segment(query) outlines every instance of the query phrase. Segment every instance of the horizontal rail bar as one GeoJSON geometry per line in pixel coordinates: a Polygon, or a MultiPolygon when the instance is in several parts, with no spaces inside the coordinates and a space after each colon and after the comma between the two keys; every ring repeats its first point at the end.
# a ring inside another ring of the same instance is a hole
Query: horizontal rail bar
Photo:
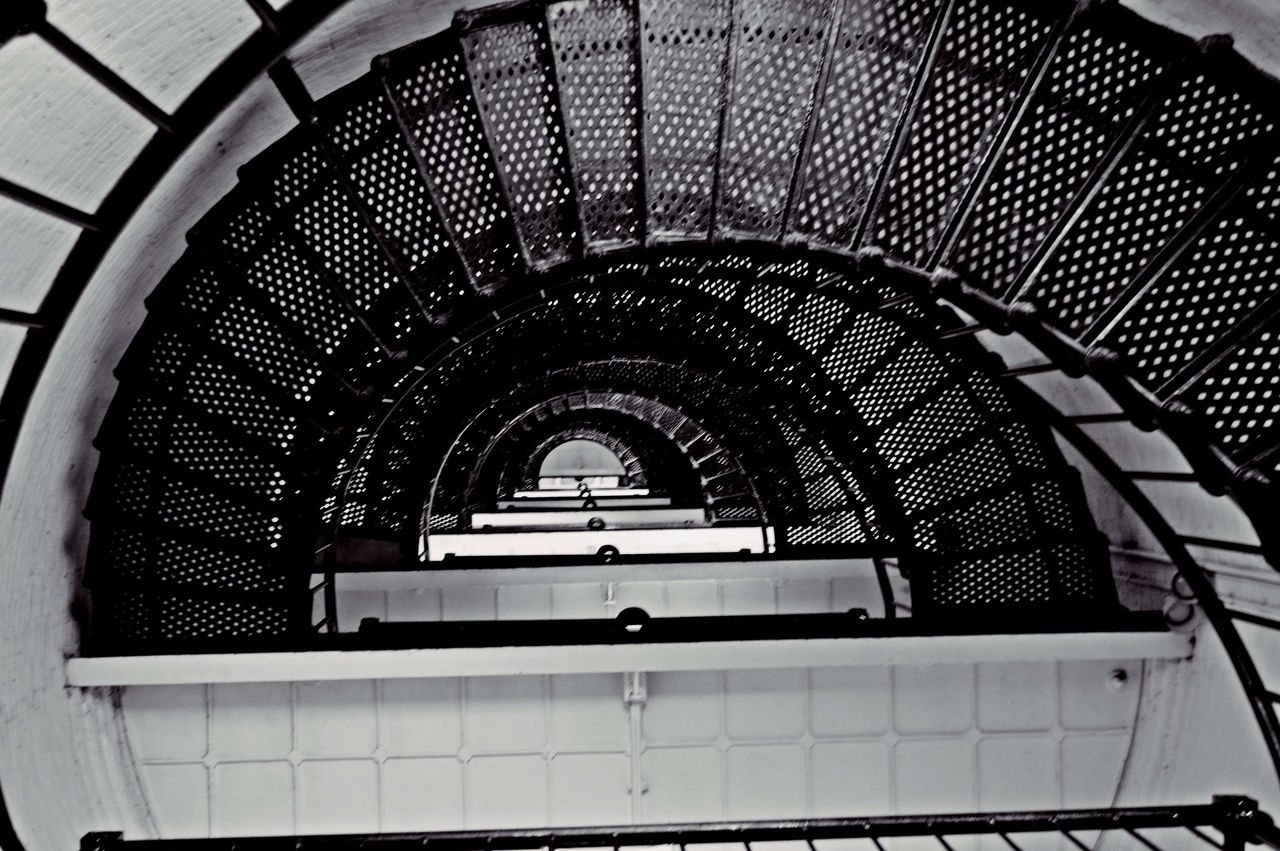
{"type": "Polygon", "coordinates": [[[143,839],[125,840],[118,834],[87,834],[82,850],[103,851],[118,847],[147,851],[176,848],[205,849],[290,849],[386,846],[396,848],[425,848],[454,851],[562,848],[619,847],[865,838],[974,835],[1008,833],[1126,830],[1218,824],[1237,816],[1225,803],[1174,807],[888,816],[856,818],[696,823],[602,827],[439,832],[422,834],[291,836],[254,838],[250,847],[244,838],[169,840],[143,839]]]}
{"type": "Polygon", "coordinates": [[[1247,554],[1264,555],[1264,549],[1258,545],[1218,539],[1183,535],[1178,538],[1185,546],[1193,546],[1247,554]]]}
{"type": "Polygon", "coordinates": [[[755,555],[709,559],[684,558],[661,562],[655,560],[623,562],[536,566],[520,565],[486,568],[443,569],[439,566],[411,565],[403,569],[386,568],[366,571],[344,571],[339,564],[336,579],[341,590],[366,591],[406,590],[585,583],[596,584],[633,580],[640,574],[647,581],[714,580],[747,578],[765,580],[844,579],[874,581],[873,556],[864,551],[860,554],[828,555],[811,558],[755,555]]]}
{"type": "Polygon", "coordinates": [[[1129,422],[1131,417],[1126,413],[1120,412],[1113,413],[1084,414],[1080,415],[1064,415],[1064,419],[1072,423],[1079,425],[1112,423],[1129,422]]]}
{"type": "Polygon", "coordinates": [[[165,112],[133,86],[47,20],[41,20],[31,29],[67,59],[158,128],[168,134],[174,133],[173,117],[165,112]]]}
{"type": "MultiPolygon", "coordinates": [[[[1166,632],[1019,633],[1016,641],[1007,634],[926,636],[891,636],[875,638],[803,638],[744,640],[725,630],[726,640],[530,646],[449,647],[378,650],[329,650],[172,655],[84,657],[67,661],[67,685],[78,687],[246,682],[334,681],[349,680],[602,673],[942,664],[946,663],[1055,661],[1072,660],[1185,659],[1192,650],[1188,634],[1166,632]]],[[[359,639],[360,635],[334,634],[311,639],[317,645],[331,644],[324,639],[359,639]]],[[[458,628],[457,623],[423,624],[439,633],[458,628]]],[[[880,624],[913,624],[909,617],[873,621],[880,624]]],[[[531,620],[530,636],[546,623],[531,620]]],[[[483,622],[490,637],[494,632],[495,622],[483,622]]],[[[566,622],[558,620],[553,626],[560,631],[566,622]]]]}
{"type": "Polygon", "coordinates": [[[23,205],[88,230],[97,230],[98,224],[95,216],[0,177],[0,196],[6,197],[23,205]]]}
{"type": "Polygon", "coordinates": [[[1177,482],[1199,484],[1201,480],[1194,473],[1175,471],[1158,471],[1124,470],[1123,472],[1133,480],[1144,481],[1177,482]]]}
{"type": "Polygon", "coordinates": [[[4,308],[0,308],[0,323],[2,323],[35,329],[41,329],[47,326],[41,316],[20,311],[4,308]]]}
{"type": "Polygon", "coordinates": [[[662,535],[654,535],[653,528],[633,528],[514,531],[490,529],[456,533],[427,533],[426,540],[429,561],[445,561],[454,558],[513,556],[584,556],[601,553],[603,549],[611,547],[618,553],[634,554],[720,552],[762,552],[766,550],[764,532],[759,524],[739,526],[712,526],[697,528],[666,526],[662,535]]]}
{"type": "Polygon", "coordinates": [[[1280,621],[1262,616],[1234,609],[1225,609],[1226,614],[1233,619],[1259,626],[1275,630],[1280,630],[1280,621]]]}
{"type": "Polygon", "coordinates": [[[1038,375],[1061,371],[1061,366],[1052,362],[1044,362],[1046,363],[1031,364],[1015,367],[1008,368],[1003,372],[1003,376],[1007,378],[1014,378],[1023,376],[1038,375]]]}

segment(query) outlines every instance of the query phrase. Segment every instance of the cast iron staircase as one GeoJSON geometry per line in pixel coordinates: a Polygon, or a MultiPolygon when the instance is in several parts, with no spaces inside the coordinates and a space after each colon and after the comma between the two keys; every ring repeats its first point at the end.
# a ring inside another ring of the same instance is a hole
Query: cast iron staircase
{"type": "MultiPolygon", "coordinates": [[[[829,439],[846,421],[792,401],[758,415],[804,463],[777,524],[779,549],[855,541],[928,555],[918,599],[944,605],[1004,600],[1085,600],[1111,607],[1103,544],[1046,426],[1018,411],[999,364],[981,358],[967,325],[929,303],[944,296],[989,327],[1024,332],[1067,372],[1099,377],[1138,425],[1168,430],[1196,465],[1196,480],[1212,493],[1230,492],[1255,519],[1264,518],[1280,462],[1280,168],[1277,164],[1276,86],[1214,38],[1196,44],[1107,3],[1034,3],[1017,0],[717,0],[592,0],[511,4],[459,14],[453,28],[376,59],[369,74],[317,103],[308,120],[243,169],[241,184],[192,231],[189,251],[150,300],[151,318],[119,368],[122,387],[98,441],[104,456],[90,509],[95,524],[90,579],[111,632],[125,639],[266,635],[308,627],[310,554],[331,558],[334,540],[316,540],[317,517],[337,532],[416,542],[422,494],[404,485],[412,461],[381,424],[421,430],[435,409],[413,383],[437,354],[467,346],[475,385],[519,364],[515,353],[482,348],[465,333],[492,316],[506,322],[506,341],[537,339],[508,308],[516,299],[542,300],[562,331],[613,322],[634,349],[638,325],[697,328],[666,293],[682,288],[748,312],[823,374],[758,362],[761,389],[783,384],[853,399],[904,516],[877,516],[829,439]],[[553,288],[591,284],[615,294],[568,308],[553,288]],[[621,296],[650,286],[654,302],[621,296]]],[[[636,375],[614,364],[591,388],[609,392],[636,375]]],[[[753,352],[727,325],[702,332],[753,352]]],[[[1257,522],[1265,551],[1276,562],[1270,528],[1257,522]]]]}

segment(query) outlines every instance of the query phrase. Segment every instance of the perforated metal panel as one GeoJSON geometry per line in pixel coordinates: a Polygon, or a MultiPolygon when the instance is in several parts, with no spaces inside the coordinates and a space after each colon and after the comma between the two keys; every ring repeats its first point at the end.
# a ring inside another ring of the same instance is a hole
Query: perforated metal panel
{"type": "Polygon", "coordinates": [[[442,214],[449,238],[462,258],[473,284],[483,289],[496,287],[523,269],[521,250],[501,188],[467,77],[460,48],[450,33],[424,42],[420,48],[386,58],[382,72],[404,132],[408,135],[417,163],[442,214]]]}
{"type": "Polygon", "coordinates": [[[1133,305],[1116,326],[1100,337],[1100,341],[1128,353],[1130,363],[1151,388],[1160,388],[1196,355],[1211,346],[1235,326],[1239,319],[1280,288],[1280,241],[1262,229],[1262,223],[1253,221],[1247,208],[1230,209],[1189,248],[1180,261],[1133,301],[1133,305]]]}
{"type": "MultiPolygon", "coordinates": [[[[242,171],[242,184],[191,233],[192,248],[148,305],[154,314],[120,368],[123,390],[99,439],[105,456],[95,493],[95,570],[121,635],[264,635],[307,607],[274,571],[283,563],[310,566],[317,533],[343,529],[398,543],[414,539],[436,463],[472,417],[494,402],[537,405],[540,391],[627,393],[669,406],[660,421],[689,452],[712,453],[719,434],[743,471],[710,453],[703,464],[717,521],[759,517],[745,485],[756,485],[776,524],[780,553],[841,542],[892,543],[922,561],[916,592],[921,609],[1113,600],[1080,487],[1044,427],[1013,403],[1000,380],[977,368],[960,320],[900,294],[936,256],[992,295],[1030,297],[1067,334],[1119,350],[1161,402],[1175,390],[1201,412],[1233,459],[1265,466],[1277,427],[1271,324],[1241,340],[1231,314],[1274,315],[1280,240],[1270,104],[1238,80],[1240,62],[1193,55],[1186,42],[1106,5],[1081,12],[1064,32],[1063,5],[955,0],[943,28],[937,0],[713,0],[559,0],[462,13],[452,31],[396,51],[242,171]],[[847,253],[863,229],[894,263],[847,253]],[[764,244],[790,237],[842,249],[828,255],[764,244]],[[640,247],[644,249],[577,264],[576,253],[640,247]]],[[[439,481],[445,504],[431,526],[455,529],[469,510],[464,476],[439,481]]],[[[493,419],[457,444],[467,457],[484,450],[493,419]]]]}
{"type": "Polygon", "coordinates": [[[1133,150],[1124,157],[1098,195],[1032,283],[1027,295],[1048,309],[1063,329],[1078,335],[1090,327],[1111,300],[1167,240],[1179,231],[1209,194],[1240,162],[1239,157],[1248,142],[1269,129],[1269,122],[1239,94],[1225,90],[1201,73],[1183,81],[1161,104],[1133,150]]]}
{"type": "Polygon", "coordinates": [[[424,315],[430,309],[419,303],[411,284],[378,241],[359,202],[350,196],[347,182],[330,169],[320,142],[302,143],[284,152],[283,162],[269,161],[260,167],[274,176],[270,183],[280,217],[289,229],[298,254],[315,272],[318,284],[334,288],[336,297],[366,325],[381,345],[394,350],[411,346],[413,338],[428,333],[424,315]]]}
{"type": "Polygon", "coordinates": [[[211,354],[202,354],[193,363],[182,388],[182,397],[210,415],[224,420],[233,428],[238,429],[261,441],[284,449],[290,446],[301,429],[298,417],[293,413],[292,406],[275,396],[270,396],[261,388],[246,383],[241,375],[211,354]]]}
{"type": "Polygon", "coordinates": [[[945,387],[940,394],[930,393],[928,399],[905,412],[877,438],[877,446],[891,468],[900,468],[916,464],[927,454],[940,451],[971,434],[986,421],[975,411],[964,389],[957,387],[945,387]]]}
{"type": "Polygon", "coordinates": [[[455,246],[451,243],[410,150],[404,141],[385,91],[378,78],[368,76],[318,103],[321,129],[327,141],[327,152],[357,195],[389,258],[409,280],[419,303],[431,314],[443,313],[449,303],[469,291],[455,246]]]}
{"type": "Polygon", "coordinates": [[[784,4],[762,0],[738,0],[736,7],[730,101],[719,158],[719,206],[714,212],[717,231],[732,232],[775,238],[780,236],[796,162],[805,135],[832,22],[833,0],[796,0],[784,4]]]}
{"type": "Polygon", "coordinates": [[[1280,159],[1276,159],[1259,180],[1246,188],[1246,196],[1258,212],[1274,223],[1280,222],[1280,159]]]}
{"type": "Polygon", "coordinates": [[[644,162],[641,154],[640,39],[637,5],[633,0],[573,0],[549,4],[546,12],[570,159],[573,165],[577,203],[585,231],[585,243],[595,248],[633,245],[639,240],[645,203],[640,172],[644,162]]]}
{"type": "Polygon", "coordinates": [[[1005,153],[995,170],[948,262],[975,285],[1000,296],[1010,288],[1060,216],[1119,138],[1140,102],[1168,70],[1170,59],[1143,51],[1146,46],[1126,39],[1127,28],[1101,24],[1096,15],[1078,17],[1048,69],[1046,78],[1036,92],[1005,153]]]}
{"type": "Polygon", "coordinates": [[[645,128],[644,148],[647,167],[648,219],[650,231],[656,235],[707,235],[711,224],[711,205],[724,97],[725,70],[730,40],[730,1],[726,0],[681,4],[658,0],[639,0],[640,8],[645,128]]]}
{"type": "Polygon", "coordinates": [[[508,205],[525,250],[535,265],[542,266],[565,261],[575,254],[580,240],[566,145],[546,24],[541,14],[522,14],[519,20],[491,23],[481,14],[461,37],[466,70],[508,205]]]}
{"type": "Polygon", "coordinates": [[[903,108],[922,55],[923,45],[942,4],[936,0],[845,0],[839,10],[839,33],[830,63],[829,78],[820,95],[819,108],[811,119],[815,124],[803,174],[798,177],[791,230],[822,243],[841,247],[851,245],[880,165],[888,151],[897,118],[903,108]]]}
{"type": "Polygon", "coordinates": [[[1012,471],[1006,457],[992,437],[983,436],[970,443],[955,447],[953,451],[944,457],[930,460],[931,464],[908,471],[898,480],[897,491],[905,509],[909,514],[921,512],[936,504],[952,502],[1008,482],[1012,471]]]}
{"type": "Polygon", "coordinates": [[[1237,454],[1257,438],[1274,430],[1280,421],[1280,326],[1280,319],[1273,318],[1270,322],[1240,342],[1239,346],[1206,371],[1184,394],[1210,421],[1221,444],[1228,453],[1237,454]]]}
{"type": "Polygon", "coordinates": [[[878,366],[851,395],[867,424],[874,429],[884,425],[910,404],[946,378],[946,371],[935,354],[919,344],[906,343],[893,360],[878,366]]]}
{"type": "Polygon", "coordinates": [[[1050,30],[1050,23],[1038,17],[1034,6],[1017,4],[992,6],[983,0],[958,0],[944,35],[936,66],[929,77],[914,124],[907,131],[902,157],[894,164],[868,240],[919,266],[926,264],[963,196],[963,192],[996,135],[1003,117],[1014,105],[1019,91],[1050,30]]]}

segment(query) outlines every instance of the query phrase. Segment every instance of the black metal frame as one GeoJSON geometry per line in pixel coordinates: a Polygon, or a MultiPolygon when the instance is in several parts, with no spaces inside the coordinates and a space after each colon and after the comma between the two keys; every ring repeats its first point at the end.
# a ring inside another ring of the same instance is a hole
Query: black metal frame
{"type": "MultiPolygon", "coordinates": [[[[307,0],[274,11],[250,2],[264,23],[210,73],[163,123],[93,214],[80,212],[8,182],[0,190],[15,200],[85,227],[52,283],[39,311],[31,316],[21,315],[15,323],[30,328],[0,399],[0,482],[7,476],[18,434],[32,395],[55,344],[78,299],[117,238],[174,163],[251,82],[271,66],[280,62],[285,51],[346,2],[342,0],[307,0]]],[[[21,0],[0,13],[0,42],[29,32],[48,38],[55,29],[46,21],[44,3],[39,0],[21,0]]],[[[53,47],[71,51],[68,58],[143,114],[147,111],[111,82],[116,75],[64,36],[60,40],[55,37],[53,47]]]]}
{"type": "MultiPolygon", "coordinates": [[[[668,285],[661,287],[642,272],[634,282],[625,276],[606,283],[598,274],[619,263],[631,260],[644,261],[656,248],[675,256],[697,256],[707,248],[704,244],[684,242],[620,249],[556,267],[533,277],[523,284],[508,284],[506,290],[519,294],[499,307],[479,314],[476,320],[420,360],[412,369],[418,371],[412,382],[400,385],[398,398],[384,400],[383,412],[371,415],[370,420],[379,423],[370,433],[380,430],[396,408],[405,403],[414,387],[425,382],[431,366],[449,358],[465,344],[475,341],[534,306],[579,287],[609,286],[627,288],[643,282],[649,294],[661,290],[703,303],[711,310],[726,310],[726,305],[709,296],[691,289],[668,285]]],[[[880,524],[887,529],[898,530],[902,522],[897,500],[886,493],[868,494],[875,506],[880,524]]],[[[857,446],[865,447],[868,430],[858,418],[844,414],[838,423],[820,423],[825,428],[841,427],[857,446]]],[[[815,260],[838,270],[849,271],[847,258],[811,252],[802,248],[788,249],[786,256],[815,260]]],[[[771,327],[757,330],[760,338],[787,352],[797,348],[790,340],[771,327]]],[[[761,256],[777,257],[778,246],[768,243],[735,243],[732,248],[761,256]]],[[[814,375],[818,395],[830,395],[829,382],[814,375]]],[[[832,289],[831,294],[852,302],[858,302],[859,294],[832,289]]],[[[856,467],[868,462],[851,451],[847,460],[856,467]]],[[[352,465],[340,490],[345,493],[351,476],[357,468],[352,465]]],[[[357,453],[362,456],[370,444],[367,440],[357,453]]],[[[328,533],[336,538],[338,530],[333,529],[328,533]]]]}
{"type": "MultiPolygon", "coordinates": [[[[77,299],[117,237],[171,165],[247,84],[266,69],[298,116],[309,114],[313,105],[282,52],[341,4],[344,0],[311,0],[274,12],[261,0],[246,0],[264,23],[169,116],[160,112],[146,98],[44,20],[44,3],[26,0],[0,13],[0,41],[29,31],[37,34],[160,128],[95,212],[82,212],[7,181],[0,183],[0,194],[85,228],[36,315],[4,310],[0,320],[30,329],[0,401],[0,481],[5,477],[28,404],[53,347],[77,299]]],[[[1259,548],[1227,541],[1178,536],[1134,484],[1134,474],[1112,466],[1103,472],[1130,500],[1155,530],[1183,575],[1196,588],[1242,679],[1278,767],[1280,746],[1271,693],[1262,688],[1231,619],[1260,623],[1254,616],[1224,609],[1186,547],[1194,546],[1263,554],[1280,566],[1280,534],[1269,522],[1276,487],[1254,464],[1277,451],[1274,435],[1252,449],[1247,462],[1238,465],[1213,445],[1213,433],[1179,397],[1177,391],[1254,327],[1280,310],[1280,300],[1272,299],[1163,388],[1145,389],[1127,375],[1117,353],[1071,340],[1042,319],[1031,305],[1016,300],[1021,281],[1001,301],[945,272],[930,274],[889,263],[885,267],[902,272],[902,284],[924,294],[948,297],[993,329],[1019,329],[1067,375],[1093,375],[1112,393],[1135,425],[1165,429],[1190,459],[1199,482],[1212,491],[1231,493],[1253,520],[1263,543],[1259,548]]],[[[864,236],[887,174],[901,153],[902,137],[914,112],[954,4],[948,2],[937,18],[895,130],[890,150],[877,174],[875,191],[858,229],[857,247],[864,236]]],[[[1105,157],[1055,229],[1081,210],[1148,117],[1140,108],[1117,144],[1105,157]]],[[[1089,421],[1113,421],[1111,415],[1060,421],[1058,430],[1071,440],[1074,425],[1089,421]]],[[[1082,435],[1078,447],[1092,451],[1103,467],[1109,459],[1082,435]]],[[[1255,69],[1249,72],[1272,91],[1276,82],[1255,69]]],[[[1194,59],[1168,76],[1170,81],[1181,79],[1194,59]]],[[[1221,48],[1221,38],[1204,42],[1209,53],[1221,48]]],[[[1203,216],[1183,229],[1191,232],[1203,225],[1203,216]]],[[[726,62],[734,55],[732,37],[726,51],[726,62]]],[[[1169,37],[1166,31],[1151,24],[1151,32],[1169,37]]],[[[0,834],[13,832],[0,820],[0,834]]],[[[1167,259],[1163,255],[1150,261],[1153,266],[1167,259]]],[[[1143,270],[1139,282],[1155,271],[1143,270]]],[[[1147,100],[1150,107],[1163,90],[1147,100]]],[[[968,213],[963,204],[956,218],[968,213]]],[[[738,15],[731,14],[731,31],[738,15]]]]}
{"type": "Polygon", "coordinates": [[[810,845],[820,840],[865,839],[882,849],[881,840],[906,837],[933,838],[941,851],[950,851],[949,836],[997,836],[1010,851],[1022,851],[1018,838],[1026,834],[1060,835],[1081,851],[1092,848],[1074,834],[1082,832],[1122,832],[1153,851],[1162,851],[1155,838],[1139,832],[1169,829],[1187,832],[1206,847],[1223,851],[1243,851],[1246,844],[1261,844],[1280,849],[1280,832],[1269,815],[1260,811],[1256,800],[1235,796],[1215,796],[1211,804],[1155,807],[1037,811],[697,823],[459,831],[413,834],[329,835],[202,839],[124,839],[122,833],[89,833],[83,837],[80,851],[235,851],[307,851],[311,849],[437,849],[441,851],[517,851],[531,848],[556,849],[643,847],[680,847],[717,843],[736,843],[749,849],[752,842],[801,841],[810,845]],[[1204,830],[1220,831],[1221,842],[1204,830]]]}
{"type": "MultiPolygon", "coordinates": [[[[107,254],[135,214],[176,161],[232,102],[266,69],[288,63],[283,53],[344,4],[347,0],[298,0],[277,11],[260,0],[247,0],[262,25],[215,68],[172,113],[167,114],[47,20],[44,0],[15,0],[0,12],[0,45],[15,37],[34,33],[152,123],[158,129],[93,213],[85,212],[7,180],[0,179],[0,195],[83,228],[35,314],[4,310],[0,322],[30,328],[0,397],[0,490],[5,482],[29,403],[61,332],[77,302],[107,254]]],[[[0,845],[9,851],[22,851],[24,846],[15,829],[0,790],[0,845]]]]}
{"type": "MultiPolygon", "coordinates": [[[[582,414],[593,412],[609,411],[644,425],[674,447],[679,455],[687,455],[683,446],[675,440],[676,434],[663,430],[661,422],[654,422],[653,412],[645,412],[642,405],[631,405],[624,411],[622,399],[599,399],[592,403],[588,398],[588,394],[599,395],[601,391],[584,390],[579,393],[562,395],[555,400],[564,411],[575,410],[582,414]],[[649,419],[637,415],[648,413],[649,419]]],[[[469,476],[464,497],[464,505],[469,509],[478,499],[476,488],[491,455],[519,424],[549,404],[544,402],[520,414],[520,420],[513,419],[499,432],[492,436],[484,449],[478,456],[469,476]]],[[[704,487],[701,500],[709,514],[715,510],[704,487]]],[[[541,445],[528,460],[526,470],[540,459],[543,449],[541,445]]],[[[755,499],[761,517],[767,524],[767,513],[757,494],[755,499]]],[[[713,441],[708,431],[686,416],[683,422],[697,427],[713,441]]],[[[656,400],[643,400],[660,409],[675,410],[656,400]]],[[[431,491],[430,505],[438,491],[439,479],[438,475],[431,491]]],[[[462,438],[461,432],[450,451],[450,457],[462,438]]],[[[441,471],[450,461],[447,455],[441,465],[441,471]]],[[[617,393],[621,396],[630,396],[626,391],[607,391],[617,393]]],[[[424,530],[430,529],[429,523],[423,522],[424,530]]],[[[525,474],[526,483],[530,483],[529,476],[525,474]]],[[[741,470],[741,465],[735,460],[736,466],[741,470]]]]}

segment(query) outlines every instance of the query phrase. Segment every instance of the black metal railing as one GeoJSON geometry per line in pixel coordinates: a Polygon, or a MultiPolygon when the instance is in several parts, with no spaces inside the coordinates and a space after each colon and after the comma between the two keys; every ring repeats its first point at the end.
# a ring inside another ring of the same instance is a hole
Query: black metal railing
{"type": "Polygon", "coordinates": [[[893,816],[792,820],[577,827],[431,833],[125,840],[120,833],[95,832],[84,835],[80,851],[309,851],[340,851],[373,848],[454,851],[516,851],[522,849],[630,848],[664,846],[669,848],[730,843],[749,851],[753,842],[798,841],[810,844],[826,840],[868,839],[881,851],[885,840],[913,837],[935,840],[939,851],[954,851],[950,839],[958,837],[989,837],[1010,851],[1022,851],[1022,843],[1045,837],[1059,837],[1081,851],[1090,851],[1102,838],[1114,835],[1148,851],[1163,851],[1167,848],[1240,851],[1249,844],[1280,848],[1280,832],[1252,798],[1219,796],[1208,805],[893,816]]]}

